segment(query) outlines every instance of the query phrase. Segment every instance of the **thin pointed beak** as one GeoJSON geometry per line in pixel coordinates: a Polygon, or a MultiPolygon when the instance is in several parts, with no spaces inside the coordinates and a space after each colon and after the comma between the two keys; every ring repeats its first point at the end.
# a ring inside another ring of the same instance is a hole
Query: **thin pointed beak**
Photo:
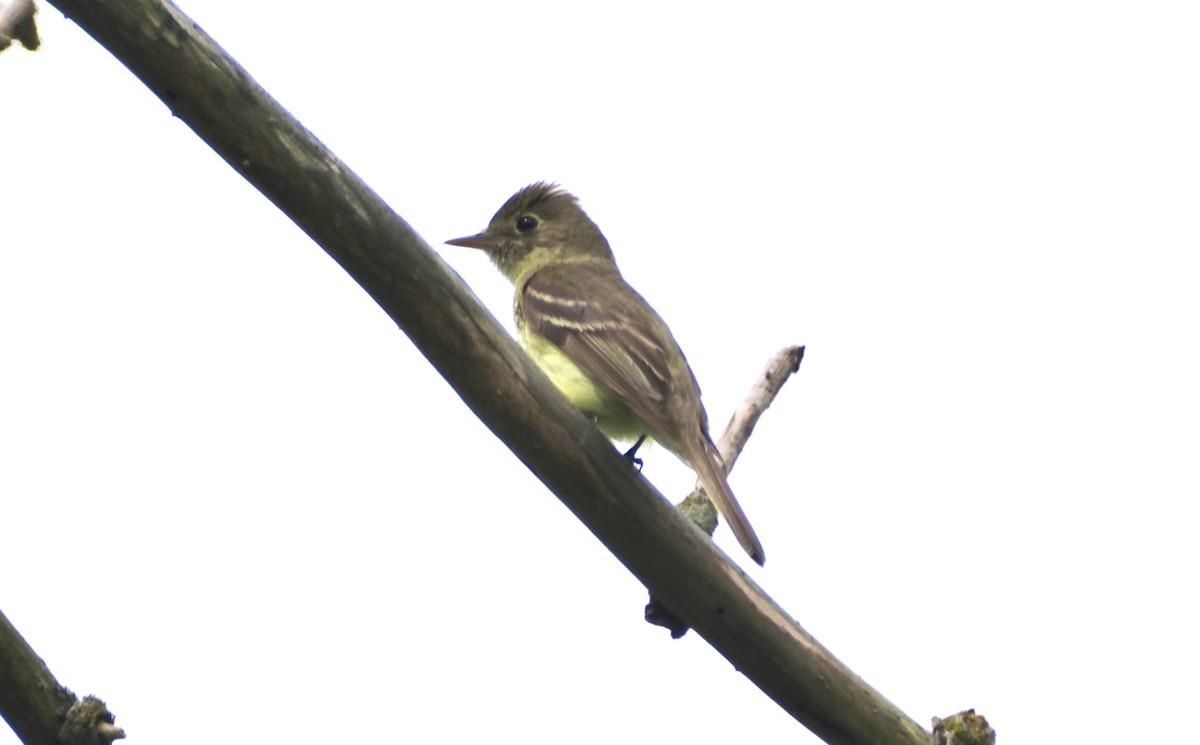
{"type": "Polygon", "coordinates": [[[445,241],[446,244],[479,249],[487,251],[494,250],[497,245],[497,241],[494,237],[488,236],[483,233],[474,235],[445,241]]]}

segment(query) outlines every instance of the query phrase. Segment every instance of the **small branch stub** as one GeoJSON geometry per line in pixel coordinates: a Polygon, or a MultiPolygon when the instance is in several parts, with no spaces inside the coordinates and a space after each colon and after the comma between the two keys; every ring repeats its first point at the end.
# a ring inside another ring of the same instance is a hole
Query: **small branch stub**
{"type": "Polygon", "coordinates": [[[969,709],[946,718],[933,718],[932,745],[996,745],[996,734],[984,717],[975,713],[974,709],[969,709]]]}
{"type": "Polygon", "coordinates": [[[67,714],[65,723],[59,732],[58,739],[62,745],[107,745],[126,736],[123,730],[114,724],[114,717],[108,710],[104,702],[93,696],[88,696],[71,707],[67,714]]]}
{"type": "Polygon", "coordinates": [[[10,46],[13,40],[20,42],[25,48],[31,51],[36,50],[40,45],[40,38],[36,27],[35,16],[37,10],[32,0],[10,0],[0,3],[0,52],[10,46]]]}
{"type": "Polygon", "coordinates": [[[799,370],[805,351],[805,346],[791,346],[783,349],[771,359],[741,406],[735,411],[716,446],[725,464],[726,472],[730,472],[745,446],[749,437],[761,416],[772,403],[786,381],[799,370]]]}

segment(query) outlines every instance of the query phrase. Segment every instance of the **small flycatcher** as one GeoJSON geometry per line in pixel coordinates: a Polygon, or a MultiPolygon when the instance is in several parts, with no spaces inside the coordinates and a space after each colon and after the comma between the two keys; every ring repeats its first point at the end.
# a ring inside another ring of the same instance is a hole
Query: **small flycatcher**
{"type": "Polygon", "coordinates": [[[648,435],[689,464],[746,552],[761,566],[765,559],[763,548],[729,487],[721,459],[711,439],[698,385],[682,352],[663,320],[621,276],[606,238],[579,205],[575,197],[553,184],[537,183],[520,190],[501,207],[482,234],[450,240],[446,243],[484,250],[515,287],[514,311],[519,342],[573,404],[593,417],[603,434],[618,441],[634,441],[648,435]]]}

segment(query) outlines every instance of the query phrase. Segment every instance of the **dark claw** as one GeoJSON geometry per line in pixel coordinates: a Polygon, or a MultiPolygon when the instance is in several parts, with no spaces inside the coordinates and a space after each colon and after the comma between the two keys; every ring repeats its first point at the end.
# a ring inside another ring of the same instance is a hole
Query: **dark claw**
{"type": "Polygon", "coordinates": [[[636,457],[636,453],[646,439],[646,435],[644,433],[627,452],[625,452],[623,457],[633,464],[638,470],[640,472],[643,466],[643,460],[636,457]]]}

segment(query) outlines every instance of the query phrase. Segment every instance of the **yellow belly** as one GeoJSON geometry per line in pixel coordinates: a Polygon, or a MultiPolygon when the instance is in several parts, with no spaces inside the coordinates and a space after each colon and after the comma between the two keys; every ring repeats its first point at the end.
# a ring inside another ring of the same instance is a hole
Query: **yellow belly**
{"type": "Polygon", "coordinates": [[[520,343],[554,384],[568,399],[571,403],[594,419],[599,429],[610,439],[631,443],[647,432],[643,423],[621,400],[617,395],[591,378],[556,346],[542,337],[522,331],[519,335],[520,343]]]}

